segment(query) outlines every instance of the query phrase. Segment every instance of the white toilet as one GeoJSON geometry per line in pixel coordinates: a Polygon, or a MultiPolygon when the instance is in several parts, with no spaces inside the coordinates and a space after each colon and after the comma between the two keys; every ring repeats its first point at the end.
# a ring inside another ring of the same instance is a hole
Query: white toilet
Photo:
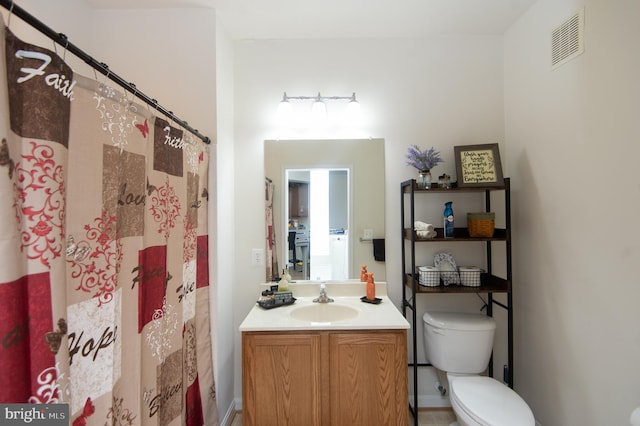
{"type": "Polygon", "coordinates": [[[496,325],[494,319],[482,314],[443,312],[426,312],[423,317],[424,341],[427,359],[435,368],[445,373],[449,384],[449,397],[460,426],[535,426],[534,416],[527,404],[520,396],[507,386],[495,379],[478,375],[486,370],[491,355],[496,325]]]}

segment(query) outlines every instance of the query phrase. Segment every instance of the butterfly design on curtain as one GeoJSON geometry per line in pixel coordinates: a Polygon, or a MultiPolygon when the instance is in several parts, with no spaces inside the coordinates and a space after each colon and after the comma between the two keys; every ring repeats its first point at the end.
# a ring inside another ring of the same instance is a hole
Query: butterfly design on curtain
{"type": "Polygon", "coordinates": [[[147,119],[145,119],[143,124],[135,124],[136,128],[141,132],[144,138],[146,138],[149,133],[149,128],[147,119]]]}
{"type": "Polygon", "coordinates": [[[7,141],[4,137],[2,143],[0,147],[0,166],[8,166],[9,179],[12,179],[13,175],[14,167],[14,163],[10,156],[7,141]]]}
{"type": "Polygon", "coordinates": [[[95,411],[95,407],[92,402],[90,397],[88,397],[85,403],[82,414],[77,418],[73,421],[72,426],[85,426],[87,423],[87,418],[91,416],[95,411]]]}
{"type": "Polygon", "coordinates": [[[82,241],[76,244],[74,237],[71,235],[69,235],[67,240],[66,255],[68,259],[72,259],[76,262],[82,262],[87,256],[91,250],[91,248],[86,241],[82,241]]]}
{"type": "Polygon", "coordinates": [[[62,338],[67,332],[67,324],[64,318],[60,318],[58,322],[58,331],[47,332],[45,335],[45,342],[49,345],[50,349],[53,354],[57,354],[59,350],[61,344],[62,338]]]}
{"type": "Polygon", "coordinates": [[[157,187],[156,186],[149,183],[149,180],[147,176],[146,188],[149,196],[155,191],[157,191],[157,187]]]}

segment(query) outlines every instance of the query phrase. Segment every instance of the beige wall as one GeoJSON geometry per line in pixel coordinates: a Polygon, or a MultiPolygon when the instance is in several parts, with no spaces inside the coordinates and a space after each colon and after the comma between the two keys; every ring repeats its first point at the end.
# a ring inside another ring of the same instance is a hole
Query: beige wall
{"type": "Polygon", "coordinates": [[[640,404],[640,308],[640,288],[637,270],[640,253],[640,232],[636,225],[640,201],[640,183],[637,160],[640,156],[640,82],[640,57],[638,53],[640,1],[598,0],[573,1],[539,0],[520,21],[505,34],[505,112],[507,155],[507,169],[513,179],[514,218],[514,292],[516,311],[516,388],[530,404],[539,422],[545,426],[628,425],[631,411],[640,404]],[[585,53],[559,68],[550,70],[550,34],[552,29],[583,7],[585,11],[585,53]]]}

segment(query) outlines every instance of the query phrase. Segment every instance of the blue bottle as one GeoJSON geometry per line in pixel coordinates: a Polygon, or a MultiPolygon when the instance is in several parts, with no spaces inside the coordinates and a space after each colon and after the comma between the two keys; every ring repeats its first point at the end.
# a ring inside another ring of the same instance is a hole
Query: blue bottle
{"type": "Polygon", "coordinates": [[[444,217],[444,238],[452,238],[454,235],[454,216],[452,206],[452,202],[445,202],[445,207],[443,215],[444,217]]]}

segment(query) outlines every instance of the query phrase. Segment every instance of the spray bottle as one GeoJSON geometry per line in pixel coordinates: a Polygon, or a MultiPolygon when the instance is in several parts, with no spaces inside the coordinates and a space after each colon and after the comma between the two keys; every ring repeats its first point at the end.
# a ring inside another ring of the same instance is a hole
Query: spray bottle
{"type": "Polygon", "coordinates": [[[445,203],[445,207],[443,215],[444,227],[443,226],[444,234],[444,238],[454,238],[454,215],[452,207],[452,202],[450,201],[445,203]]]}

